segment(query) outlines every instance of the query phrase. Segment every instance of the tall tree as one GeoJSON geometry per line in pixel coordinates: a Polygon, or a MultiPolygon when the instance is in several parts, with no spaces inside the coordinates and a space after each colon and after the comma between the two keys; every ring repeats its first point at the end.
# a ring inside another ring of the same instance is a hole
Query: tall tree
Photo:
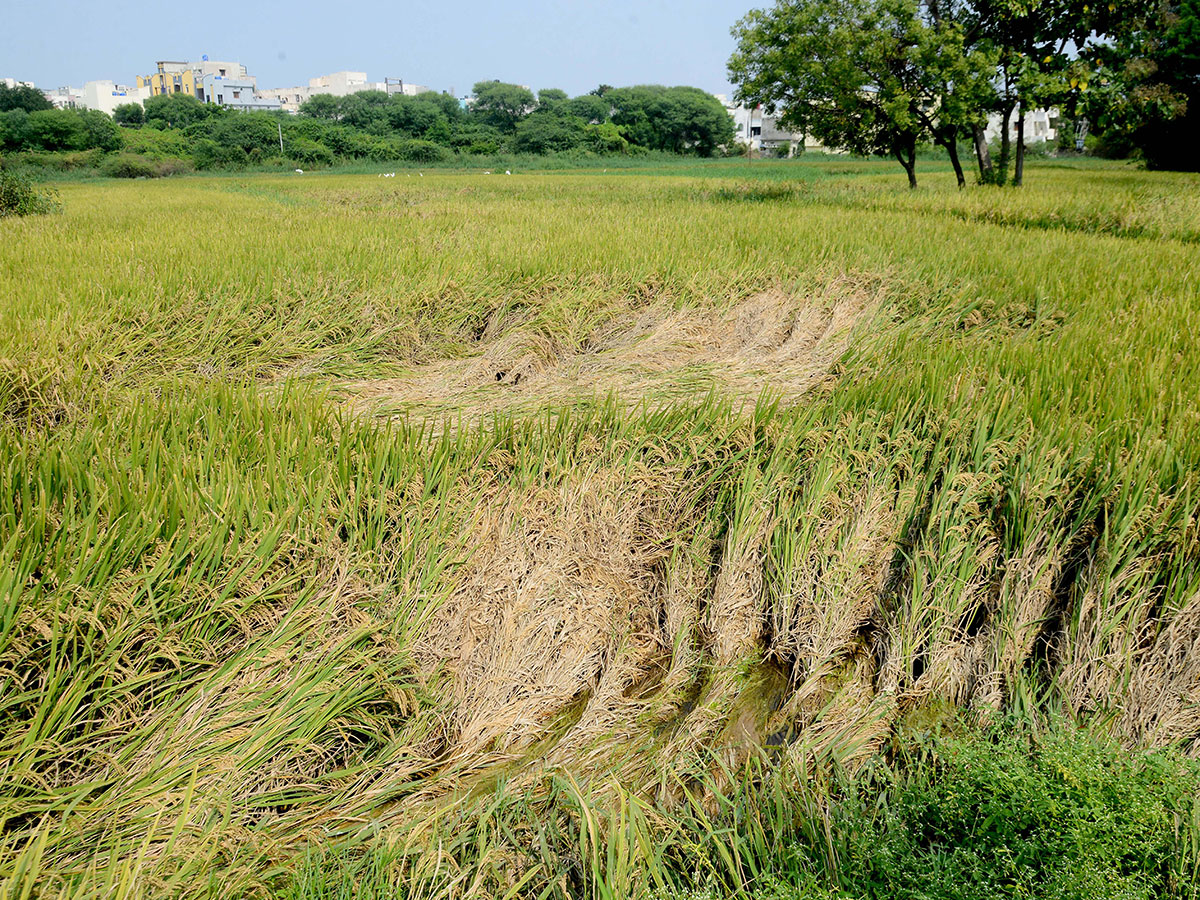
{"type": "Polygon", "coordinates": [[[1076,78],[1082,88],[1090,82],[1091,91],[1080,90],[1078,108],[1096,124],[1098,132],[1131,142],[1141,153],[1150,169],[1200,170],[1200,35],[1200,0],[1160,0],[1124,21],[1123,26],[1115,29],[1111,41],[1098,46],[1083,58],[1086,64],[1076,78]]]}
{"type": "Polygon", "coordinates": [[[739,45],[728,66],[740,100],[781,111],[783,124],[814,135],[826,145],[865,154],[892,154],[906,171],[911,188],[916,186],[915,160],[918,143],[929,139],[947,149],[960,186],[966,182],[958,156],[958,142],[978,124],[984,107],[993,99],[994,53],[968,43],[963,25],[935,3],[919,3],[915,0],[780,0],[772,10],[751,12],[733,29],[739,45]]]}
{"type": "Polygon", "coordinates": [[[609,107],[611,121],[631,143],[650,149],[710,156],[720,147],[732,142],[734,135],[732,119],[719,101],[712,95],[698,88],[683,86],[643,85],[613,89],[605,93],[602,102],[609,107]]]}
{"type": "Polygon", "coordinates": [[[497,128],[508,135],[514,133],[517,123],[532,111],[536,105],[535,97],[529,89],[518,85],[495,81],[476,83],[473,88],[474,100],[472,111],[479,121],[497,128]]]}

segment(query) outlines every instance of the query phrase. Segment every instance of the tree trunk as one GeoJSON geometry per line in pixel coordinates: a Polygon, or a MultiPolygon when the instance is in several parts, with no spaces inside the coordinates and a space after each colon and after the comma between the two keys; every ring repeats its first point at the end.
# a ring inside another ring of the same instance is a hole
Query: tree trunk
{"type": "Polygon", "coordinates": [[[1023,174],[1025,143],[1024,138],[1024,114],[1025,110],[1023,99],[1018,101],[1017,110],[1017,132],[1015,165],[1013,185],[1019,188],[1023,183],[1023,174]]]}
{"type": "Polygon", "coordinates": [[[908,177],[910,190],[918,187],[915,172],[915,162],[916,144],[915,137],[902,143],[898,141],[894,144],[894,153],[897,159],[905,170],[908,177]]]}
{"type": "Polygon", "coordinates": [[[956,177],[958,186],[961,190],[965,185],[965,179],[961,163],[959,158],[957,144],[957,129],[954,129],[943,143],[943,144],[949,155],[956,177]]]}
{"type": "Polygon", "coordinates": [[[980,176],[980,182],[985,184],[995,182],[995,173],[983,125],[975,124],[973,128],[973,136],[980,176]]]}
{"type": "Polygon", "coordinates": [[[1009,162],[1011,158],[1011,149],[1010,122],[1015,102],[1010,100],[1005,105],[1002,111],[1002,128],[999,170],[996,183],[1002,185],[1007,182],[1009,162]]]}

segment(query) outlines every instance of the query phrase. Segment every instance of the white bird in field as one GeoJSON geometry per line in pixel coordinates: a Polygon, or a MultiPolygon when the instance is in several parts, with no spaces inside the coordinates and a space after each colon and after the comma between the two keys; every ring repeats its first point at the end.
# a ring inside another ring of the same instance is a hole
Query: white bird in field
{"type": "Polygon", "coordinates": [[[482,174],[486,175],[490,175],[491,173],[490,171],[486,171],[482,174]]]}
{"type": "Polygon", "coordinates": [[[510,170],[506,170],[505,174],[507,175],[511,175],[512,174],[510,170]]]}
{"type": "Polygon", "coordinates": [[[419,177],[423,177],[423,173],[421,172],[419,172],[419,177]]]}
{"type": "Polygon", "coordinates": [[[303,170],[299,168],[298,168],[293,171],[298,174],[303,174],[303,170]]]}

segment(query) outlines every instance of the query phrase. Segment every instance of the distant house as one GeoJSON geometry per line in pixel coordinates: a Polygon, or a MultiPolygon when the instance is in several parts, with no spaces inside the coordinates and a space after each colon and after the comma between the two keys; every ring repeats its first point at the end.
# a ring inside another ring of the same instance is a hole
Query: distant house
{"type": "Polygon", "coordinates": [[[779,125],[778,117],[764,114],[761,106],[750,108],[730,102],[725,94],[716,95],[733,119],[735,130],[735,140],[739,143],[750,147],[752,151],[767,155],[790,157],[805,150],[824,150],[823,144],[798,132],[788,131],[779,125]]]}
{"type": "Polygon", "coordinates": [[[345,96],[362,91],[374,90],[381,91],[390,95],[401,94],[412,96],[429,91],[428,87],[409,83],[399,79],[388,78],[381,82],[368,82],[366,72],[341,71],[309,79],[308,86],[263,89],[258,92],[260,97],[277,99],[282,109],[291,113],[297,113],[301,105],[313,96],[320,94],[336,96],[345,96]]]}
{"type": "MultiPolygon", "coordinates": [[[[1024,138],[1026,144],[1057,141],[1058,109],[1034,109],[1026,112],[1024,117],[1025,121],[1024,138]]],[[[996,113],[989,115],[985,131],[985,137],[989,142],[999,140],[1002,134],[1002,116],[996,113]]],[[[1016,140],[1018,118],[1015,111],[1009,117],[1008,126],[1010,139],[1016,140]]]]}
{"type": "Polygon", "coordinates": [[[62,109],[83,108],[83,89],[67,86],[42,91],[55,108],[62,109]]]}
{"type": "Polygon", "coordinates": [[[188,94],[196,97],[196,75],[191,63],[183,61],[164,61],[156,61],[156,72],[146,76],[137,76],[137,87],[148,88],[151,96],[158,96],[174,94],[188,94]]]}
{"type": "Polygon", "coordinates": [[[150,97],[177,94],[189,94],[205,102],[239,109],[262,110],[276,110],[282,107],[277,97],[264,98],[257,94],[256,79],[249,75],[245,66],[237,61],[209,60],[206,55],[198,62],[174,61],[157,61],[154,74],[137,77],[138,88],[147,90],[150,97]]]}
{"type": "Polygon", "coordinates": [[[81,105],[88,109],[99,110],[111,116],[117,106],[129,103],[141,104],[151,95],[148,87],[133,87],[117,84],[110,80],[96,80],[85,83],[81,93],[81,105]]]}
{"type": "Polygon", "coordinates": [[[281,110],[281,104],[279,98],[262,96],[256,93],[255,83],[253,79],[245,77],[229,77],[216,74],[205,74],[199,82],[197,96],[205,102],[230,108],[246,110],[281,110]]]}

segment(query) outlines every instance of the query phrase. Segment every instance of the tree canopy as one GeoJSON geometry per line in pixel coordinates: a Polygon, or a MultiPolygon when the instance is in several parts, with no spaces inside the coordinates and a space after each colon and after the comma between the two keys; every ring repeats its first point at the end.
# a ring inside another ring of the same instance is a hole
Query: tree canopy
{"type": "Polygon", "coordinates": [[[472,109],[476,116],[484,123],[496,128],[504,133],[511,134],[515,132],[517,123],[536,108],[536,101],[532,91],[522,86],[496,81],[475,83],[473,90],[475,98],[472,109]]]}
{"type": "Polygon", "coordinates": [[[1161,0],[1158,18],[1145,16],[1145,0],[1116,0],[1098,4],[1091,0],[778,0],[772,9],[752,11],[733,28],[738,46],[728,65],[740,100],[782,112],[782,122],[811,134],[833,148],[894,155],[916,186],[915,159],[918,144],[933,141],[947,150],[961,185],[965,183],[957,149],[961,141],[973,141],[981,182],[1006,182],[1010,158],[1015,156],[1014,184],[1023,180],[1025,112],[1038,107],[1091,108],[1094,115],[1113,117],[1113,108],[1131,109],[1131,122],[1122,126],[1132,133],[1156,121],[1179,121],[1189,86],[1197,84],[1195,60],[1195,10],[1200,0],[1161,0]],[[983,137],[988,115],[996,113],[1003,124],[1015,117],[1016,147],[1011,149],[1010,129],[1002,124],[1000,159],[994,164],[983,137]],[[1155,54],[1178,65],[1177,74],[1144,78],[1140,95],[1133,83],[1159,66],[1148,59],[1155,54]],[[1096,95],[1089,105],[1084,93],[1099,78],[1112,87],[1109,97],[1096,95]],[[1113,45],[1110,35],[1124,36],[1113,45]],[[1124,61],[1123,79],[1116,72],[1124,61]]]}
{"type": "Polygon", "coordinates": [[[1200,0],[1168,0],[1151,5],[1142,13],[1128,17],[1122,26],[1115,28],[1111,41],[1096,46],[1091,56],[1090,89],[1080,107],[1101,132],[1139,148],[1150,168],[1200,170],[1200,70],[1200,0]]]}
{"type": "Polygon", "coordinates": [[[25,85],[17,85],[11,88],[0,82],[0,113],[18,109],[27,112],[34,112],[54,109],[53,105],[39,89],[25,85]]]}

